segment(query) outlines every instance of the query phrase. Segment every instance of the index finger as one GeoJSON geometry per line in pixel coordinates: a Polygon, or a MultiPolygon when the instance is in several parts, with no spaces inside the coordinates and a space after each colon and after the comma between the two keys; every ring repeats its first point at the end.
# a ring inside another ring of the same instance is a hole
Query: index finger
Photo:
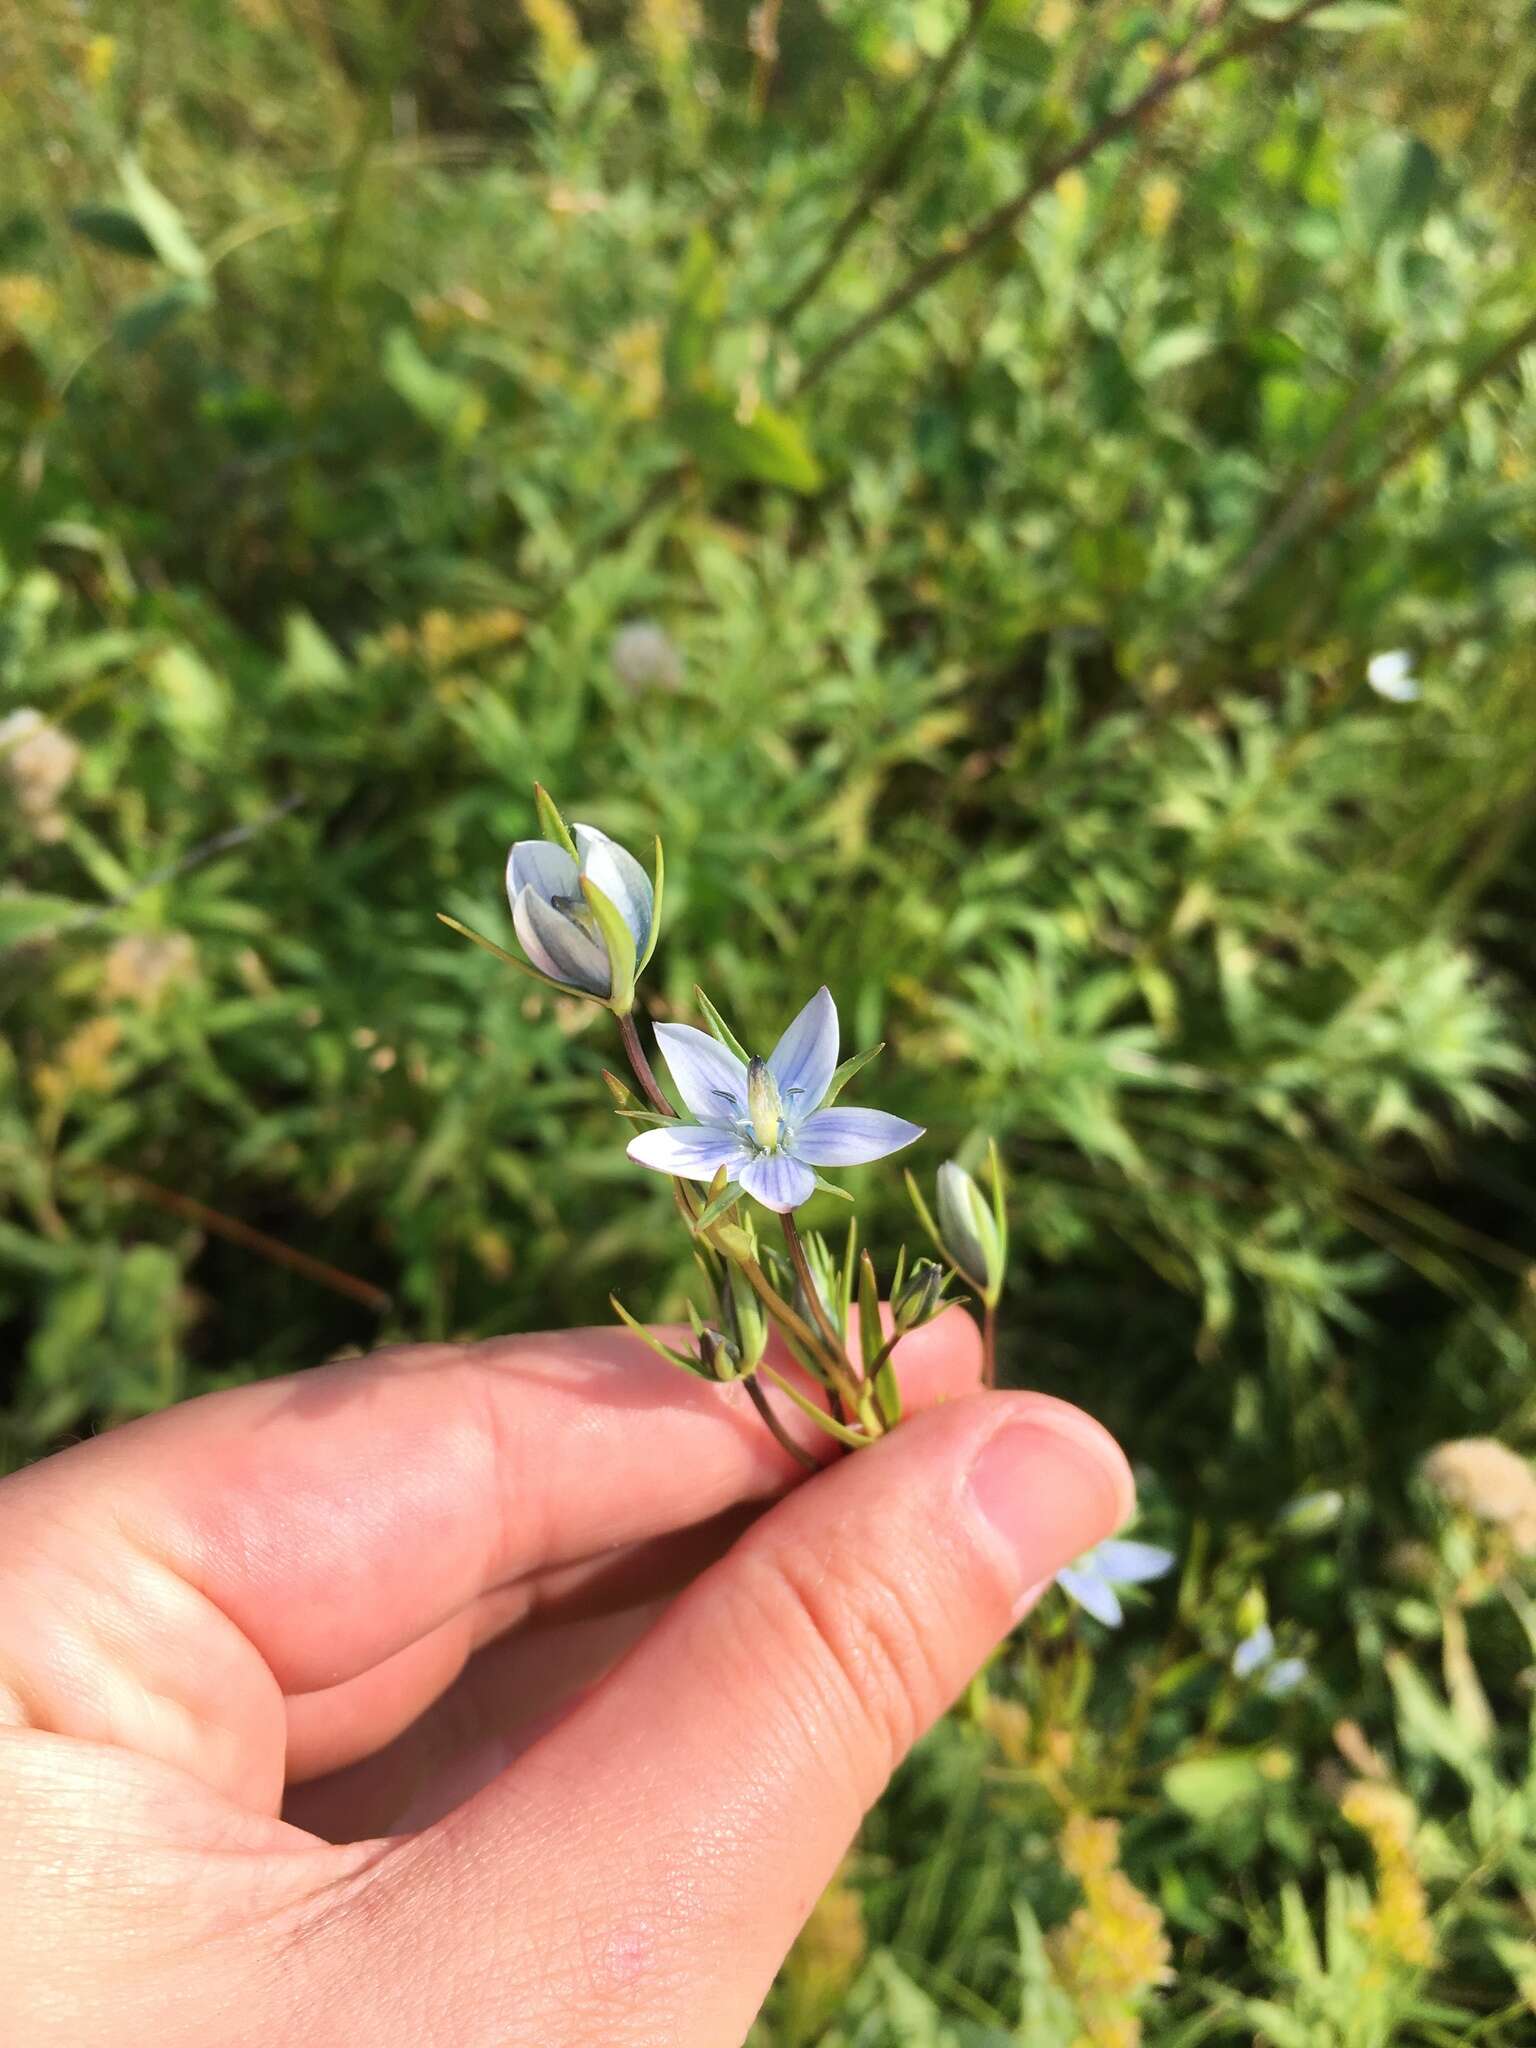
{"type": "MultiPolygon", "coordinates": [[[[493,1587],[702,1522],[739,1502],[770,1498],[791,1484],[799,1470],[767,1434],[741,1388],[708,1386],[667,1366],[626,1333],[602,1329],[401,1350],[204,1397],[62,1453],[0,1484],[0,1685],[19,1669],[28,1713],[58,1731],[129,1743],[248,1788],[248,1770],[232,1756],[187,1758],[187,1727],[222,1729],[233,1747],[268,1720],[273,1682],[283,1695],[335,1688],[408,1649],[493,1587]],[[184,1705],[187,1714],[116,1725],[125,1688],[80,1681],[81,1650],[57,1644],[75,1562],[88,1558],[92,1611],[82,1633],[131,1657],[140,1691],[184,1705]]],[[[897,1359],[905,1392],[917,1407],[976,1385],[979,1346],[971,1320],[956,1310],[903,1341],[897,1359]]]]}

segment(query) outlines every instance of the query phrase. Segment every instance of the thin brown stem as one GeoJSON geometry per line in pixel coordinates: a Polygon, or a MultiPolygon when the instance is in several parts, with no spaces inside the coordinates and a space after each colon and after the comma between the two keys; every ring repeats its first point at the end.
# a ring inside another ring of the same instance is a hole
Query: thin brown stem
{"type": "Polygon", "coordinates": [[[616,1017],[621,1039],[632,1069],[647,1099],[658,1113],[670,1119],[675,1119],[677,1114],[659,1083],[641,1043],[632,1012],[623,1012],[616,1017]]]}
{"type": "Polygon", "coordinates": [[[997,1387],[997,1312],[995,1303],[988,1302],[984,1305],[983,1324],[983,1361],[982,1378],[984,1387],[990,1390],[997,1387]]]}
{"type": "Polygon", "coordinates": [[[745,1385],[759,1415],[772,1436],[793,1459],[808,1470],[814,1472],[820,1470],[820,1462],[807,1450],[792,1439],[774,1414],[767,1396],[755,1376],[748,1376],[745,1385]]]}
{"type": "Polygon", "coordinates": [[[1304,0],[1302,5],[1283,17],[1265,20],[1227,39],[1202,59],[1194,60],[1191,45],[1216,16],[1217,9],[1202,9],[1194,35],[1170,57],[1144,90],[1063,151],[1041,163],[1017,192],[986,215],[969,233],[916,266],[873,307],[843,328],[810,359],[796,387],[797,396],[814,386],[851,349],[875,329],[902,312],[954,270],[1015,229],[1028,211],[1066,174],[1133,129],[1169,97],[1228,62],[1258,54],[1332,1],[1304,0]]]}

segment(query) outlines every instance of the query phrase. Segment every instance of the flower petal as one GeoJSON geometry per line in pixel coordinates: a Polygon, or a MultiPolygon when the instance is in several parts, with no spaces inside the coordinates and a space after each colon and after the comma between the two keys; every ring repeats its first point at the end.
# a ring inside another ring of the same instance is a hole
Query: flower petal
{"type": "Polygon", "coordinates": [[[555,896],[575,897],[579,895],[578,865],[563,848],[543,840],[526,840],[515,843],[510,849],[506,872],[506,880],[509,902],[515,907],[517,899],[525,888],[530,888],[547,903],[555,896]]]}
{"type": "Polygon", "coordinates": [[[817,1109],[824,1098],[838,1062],[839,1030],[836,1006],[826,986],[820,988],[784,1032],[766,1061],[785,1101],[787,1116],[793,1121],[817,1109]]]}
{"type": "Polygon", "coordinates": [[[702,1122],[720,1124],[746,1115],[747,1068],[711,1035],[690,1026],[664,1023],[656,1025],[657,1041],[676,1088],[688,1110],[702,1122]]]}
{"type": "Polygon", "coordinates": [[[581,871],[614,903],[634,936],[637,954],[645,951],[653,915],[653,885],[638,861],[623,847],[593,826],[573,823],[571,830],[579,851],[581,871]]]}
{"type": "Polygon", "coordinates": [[[1275,1643],[1272,1631],[1267,1624],[1262,1624],[1238,1645],[1231,1659],[1231,1670],[1238,1678],[1247,1678],[1273,1659],[1275,1652],[1275,1643]]]}
{"type": "Polygon", "coordinates": [[[901,1149],[923,1135],[923,1127],[888,1113],[875,1110],[839,1107],[815,1112],[796,1128],[790,1145],[793,1155],[814,1166],[844,1166],[868,1163],[901,1149]]]}
{"type": "Polygon", "coordinates": [[[1284,1697],[1298,1688],[1308,1676],[1307,1662],[1299,1657],[1281,1658],[1268,1668],[1261,1682],[1262,1692],[1271,1697],[1284,1697]]]}
{"type": "Polygon", "coordinates": [[[513,904],[513,920],[517,935],[532,964],[550,976],[584,993],[606,997],[611,988],[611,973],[606,950],[572,921],[550,906],[532,887],[524,887],[513,904]]]}
{"type": "Polygon", "coordinates": [[[1068,1566],[1057,1573],[1056,1582],[1073,1600],[1095,1619],[1110,1628],[1118,1627],[1123,1619],[1123,1610],[1113,1587],[1092,1569],[1083,1570],[1081,1560],[1078,1567],[1068,1566]]]}
{"type": "Polygon", "coordinates": [[[788,1213],[809,1198],[815,1187],[815,1178],[810,1169],[785,1153],[761,1153],[747,1161],[736,1176],[743,1189],[766,1207],[779,1213],[788,1213]]]}
{"type": "Polygon", "coordinates": [[[1112,1583],[1118,1585],[1141,1584],[1164,1576],[1177,1562],[1175,1554],[1160,1547],[1133,1540],[1110,1539],[1098,1545],[1095,1555],[1103,1575],[1112,1583]]]}
{"type": "Polygon", "coordinates": [[[733,1132],[693,1125],[655,1126],[635,1136],[626,1147],[630,1159],[653,1170],[708,1183],[723,1164],[732,1179],[739,1178],[739,1169],[747,1164],[749,1153],[733,1132]]]}

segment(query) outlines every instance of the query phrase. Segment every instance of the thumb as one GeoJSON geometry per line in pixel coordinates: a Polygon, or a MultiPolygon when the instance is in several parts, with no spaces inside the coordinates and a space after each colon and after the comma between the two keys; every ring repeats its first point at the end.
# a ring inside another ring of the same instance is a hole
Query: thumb
{"type": "Polygon", "coordinates": [[[742,2040],[784,1954],[899,1759],[953,1698],[1051,1574],[1121,1524],[1133,1504],[1131,1473],[1113,1440],[1082,1412],[1044,1396],[979,1394],[916,1418],[876,1446],[842,1461],[769,1512],[677,1601],[653,1631],[599,1687],[496,1782],[389,1863],[402,1919],[450,1908],[455,1961],[430,1993],[444,2040],[520,2040],[529,2018],[529,1978],[507,1968],[512,1950],[539,1957],[542,1983],[563,1986],[543,2018],[540,2041],[715,2048],[742,2040]]]}

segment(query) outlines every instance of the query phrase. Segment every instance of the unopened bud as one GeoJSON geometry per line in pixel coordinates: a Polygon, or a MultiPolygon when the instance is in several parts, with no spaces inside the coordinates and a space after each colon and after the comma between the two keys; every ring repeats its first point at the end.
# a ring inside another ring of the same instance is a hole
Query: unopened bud
{"type": "Polygon", "coordinates": [[[917,1261],[910,1274],[892,1300],[892,1314],[896,1330],[903,1334],[931,1320],[942,1310],[947,1279],[945,1269],[936,1261],[924,1258],[917,1261]]]}
{"type": "Polygon", "coordinates": [[[938,1226],[946,1252],[955,1265],[977,1285],[987,1300],[995,1303],[1004,1285],[1006,1255],[1005,1248],[993,1209],[970,1174],[954,1160],[940,1166],[937,1181],[938,1226]]]}

